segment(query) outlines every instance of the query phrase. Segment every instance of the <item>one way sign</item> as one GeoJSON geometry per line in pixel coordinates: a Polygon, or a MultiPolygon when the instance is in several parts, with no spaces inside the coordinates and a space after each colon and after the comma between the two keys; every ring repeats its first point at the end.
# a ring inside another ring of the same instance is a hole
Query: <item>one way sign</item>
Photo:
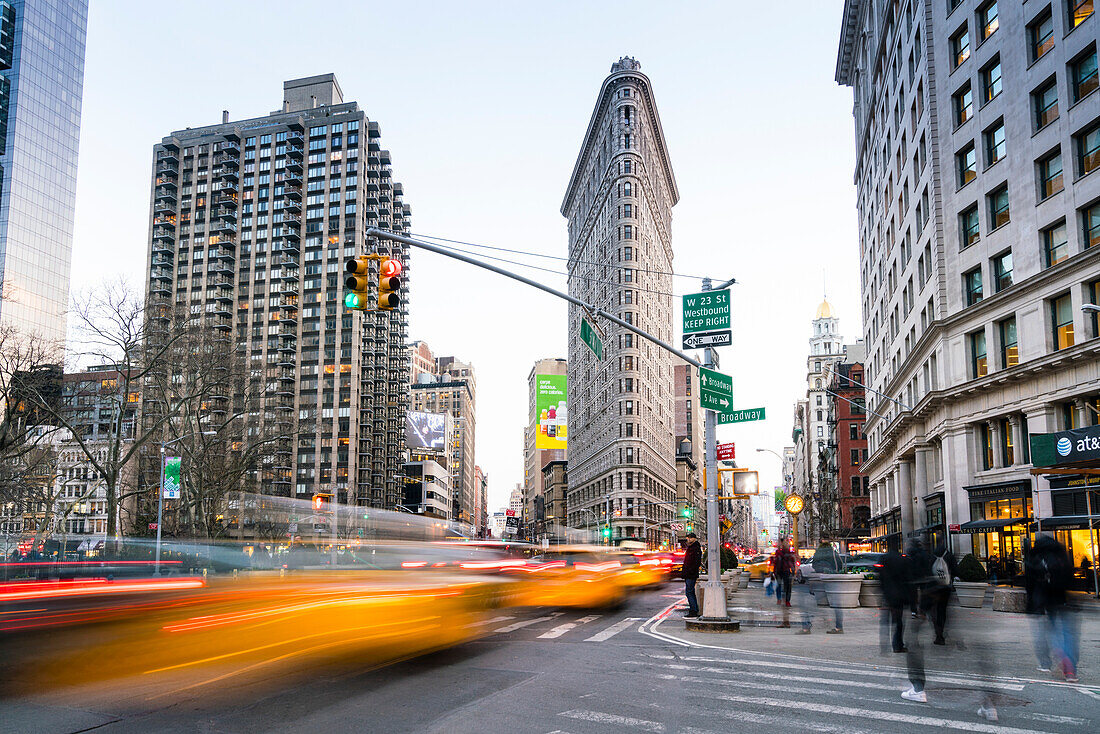
{"type": "Polygon", "coordinates": [[[730,330],[713,331],[687,334],[683,335],[682,343],[683,349],[695,349],[707,347],[729,346],[732,342],[730,330]]]}

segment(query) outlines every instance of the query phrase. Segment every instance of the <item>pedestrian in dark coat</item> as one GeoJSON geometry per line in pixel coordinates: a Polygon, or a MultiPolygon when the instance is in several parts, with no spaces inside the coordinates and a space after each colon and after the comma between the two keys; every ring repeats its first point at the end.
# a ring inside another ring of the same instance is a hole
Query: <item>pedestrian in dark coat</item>
{"type": "Polygon", "coordinates": [[[695,588],[700,572],[702,556],[701,546],[695,533],[689,533],[686,537],[688,542],[685,551],[682,567],[682,575],[685,582],[685,596],[689,607],[685,618],[696,618],[700,616],[695,588]]]}
{"type": "Polygon", "coordinates": [[[899,544],[897,538],[890,538],[887,544],[887,553],[883,556],[881,574],[883,597],[889,613],[889,624],[892,629],[892,649],[894,653],[905,653],[904,638],[904,610],[910,599],[909,578],[909,569],[905,559],[898,550],[899,544]]]}
{"type": "Polygon", "coordinates": [[[957,571],[957,564],[953,555],[942,542],[935,549],[932,559],[932,582],[928,591],[935,632],[934,645],[946,645],[945,633],[948,605],[957,571]],[[947,579],[941,579],[938,572],[946,566],[947,579]]]}

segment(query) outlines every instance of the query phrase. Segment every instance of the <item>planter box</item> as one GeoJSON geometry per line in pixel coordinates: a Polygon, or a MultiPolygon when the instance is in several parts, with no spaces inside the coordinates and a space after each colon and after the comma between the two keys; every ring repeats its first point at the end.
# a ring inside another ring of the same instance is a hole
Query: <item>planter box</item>
{"type": "Polygon", "coordinates": [[[1026,613],[1027,609],[1027,595],[1025,590],[1014,588],[999,588],[994,590],[993,603],[993,611],[1016,613],[1026,613]]]}
{"type": "Polygon", "coordinates": [[[749,583],[750,577],[749,573],[747,571],[743,571],[740,575],[738,579],[738,588],[743,589],[747,588],[749,583]]]}
{"type": "Polygon", "coordinates": [[[869,579],[865,578],[862,582],[859,595],[859,603],[860,607],[880,608],[884,606],[884,598],[882,590],[881,581],[877,579],[869,579]]]}
{"type": "Polygon", "coordinates": [[[983,606],[986,593],[989,586],[987,582],[955,582],[955,590],[961,607],[978,608],[983,606]]]}
{"type": "Polygon", "coordinates": [[[834,608],[855,608],[860,606],[859,600],[861,587],[863,582],[862,574],[821,574],[817,577],[822,580],[828,597],[829,605],[834,608]]]}

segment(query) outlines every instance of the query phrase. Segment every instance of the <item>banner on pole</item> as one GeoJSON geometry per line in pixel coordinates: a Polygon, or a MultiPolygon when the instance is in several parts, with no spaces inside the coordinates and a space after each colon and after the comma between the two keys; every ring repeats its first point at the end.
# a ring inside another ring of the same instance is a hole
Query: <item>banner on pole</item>
{"type": "Polygon", "coordinates": [[[181,486],[180,479],[181,457],[165,457],[164,476],[162,491],[164,499],[178,499],[180,496],[180,490],[181,486]]]}

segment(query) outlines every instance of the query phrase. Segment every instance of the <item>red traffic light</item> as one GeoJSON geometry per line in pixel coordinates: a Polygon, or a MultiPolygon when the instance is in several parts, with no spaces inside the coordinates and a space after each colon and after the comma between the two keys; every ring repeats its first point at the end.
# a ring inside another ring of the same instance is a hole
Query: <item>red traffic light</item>
{"type": "Polygon", "coordinates": [[[400,261],[393,259],[385,259],[381,265],[381,273],[382,277],[397,277],[402,271],[402,265],[400,261]]]}

